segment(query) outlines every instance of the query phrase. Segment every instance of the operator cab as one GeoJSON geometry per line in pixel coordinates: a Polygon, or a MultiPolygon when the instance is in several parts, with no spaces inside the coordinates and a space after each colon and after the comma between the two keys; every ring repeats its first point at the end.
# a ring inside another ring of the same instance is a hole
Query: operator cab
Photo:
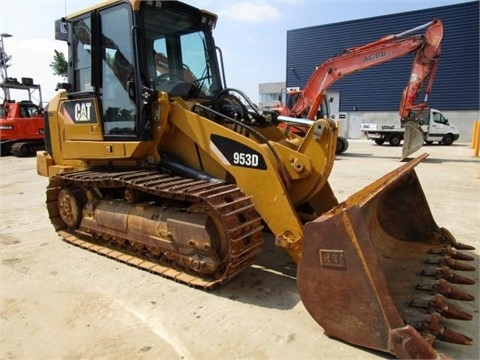
{"type": "Polygon", "coordinates": [[[154,86],[157,91],[165,91],[171,96],[180,96],[186,99],[195,98],[211,98],[222,90],[217,62],[216,51],[211,31],[214,27],[217,19],[215,15],[205,12],[201,12],[187,5],[174,2],[163,2],[158,6],[144,4],[143,18],[144,30],[145,55],[148,77],[154,80],[154,86]],[[179,8],[183,8],[181,12],[179,8]]]}
{"type": "Polygon", "coordinates": [[[30,118],[37,117],[42,115],[42,111],[40,107],[30,101],[21,101],[19,102],[20,108],[20,117],[23,118],[30,118]]]}
{"type": "Polygon", "coordinates": [[[216,57],[210,37],[210,33],[194,25],[192,20],[198,21],[198,19],[177,22],[172,28],[171,19],[174,15],[161,8],[149,7],[149,11],[144,11],[145,21],[145,50],[148,73],[149,78],[154,80],[154,86],[157,91],[165,91],[171,96],[180,96],[187,99],[192,98],[210,98],[220,91],[218,73],[211,68],[211,64],[216,65],[216,57]]]}
{"type": "Polygon", "coordinates": [[[215,15],[178,2],[166,1],[142,1],[134,11],[131,4],[127,2],[102,7],[76,14],[66,19],[56,21],[56,39],[68,41],[71,60],[68,67],[68,83],[60,87],[68,90],[68,97],[74,102],[64,104],[74,123],[84,124],[101,122],[104,138],[112,140],[147,139],[151,136],[148,126],[151,112],[150,106],[160,92],[165,92],[171,97],[180,97],[184,99],[211,99],[222,90],[214,42],[211,32],[216,23],[215,15]]]}

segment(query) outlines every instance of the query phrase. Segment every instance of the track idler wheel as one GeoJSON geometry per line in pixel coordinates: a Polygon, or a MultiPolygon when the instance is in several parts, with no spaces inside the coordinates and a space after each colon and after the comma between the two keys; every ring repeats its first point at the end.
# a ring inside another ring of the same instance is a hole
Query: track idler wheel
{"type": "Polygon", "coordinates": [[[86,202],[86,197],[82,189],[74,187],[67,187],[61,189],[58,194],[58,211],[61,218],[66,225],[71,228],[76,228],[80,223],[82,219],[82,209],[86,202]]]}

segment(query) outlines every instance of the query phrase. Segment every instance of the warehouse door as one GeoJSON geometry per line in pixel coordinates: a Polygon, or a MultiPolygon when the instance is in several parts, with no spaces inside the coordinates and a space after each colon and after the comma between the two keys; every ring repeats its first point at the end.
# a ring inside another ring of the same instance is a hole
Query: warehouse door
{"type": "Polygon", "coordinates": [[[362,117],[354,113],[350,113],[348,117],[348,138],[353,139],[360,139],[362,136],[361,127],[362,117]]]}

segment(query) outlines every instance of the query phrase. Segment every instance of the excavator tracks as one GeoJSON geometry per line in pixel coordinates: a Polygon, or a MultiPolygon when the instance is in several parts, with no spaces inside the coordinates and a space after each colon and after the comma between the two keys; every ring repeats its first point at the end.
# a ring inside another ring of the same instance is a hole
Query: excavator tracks
{"type": "Polygon", "coordinates": [[[222,182],[211,182],[164,174],[151,170],[137,170],[115,171],[103,169],[62,173],[52,178],[47,189],[47,206],[51,221],[59,235],[67,242],[85,249],[190,286],[207,289],[227,282],[254,263],[263,241],[261,219],[249,197],[233,185],[222,182]]]}
{"type": "Polygon", "coordinates": [[[35,155],[37,151],[43,150],[45,148],[45,144],[43,140],[30,140],[32,141],[27,141],[17,142],[12,145],[10,151],[13,156],[20,157],[26,157],[33,156],[35,155]]]}

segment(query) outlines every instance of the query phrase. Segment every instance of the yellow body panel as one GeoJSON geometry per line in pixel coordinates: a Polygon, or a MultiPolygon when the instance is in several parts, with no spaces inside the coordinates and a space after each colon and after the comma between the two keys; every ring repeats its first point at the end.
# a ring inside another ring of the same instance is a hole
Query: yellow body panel
{"type": "MultiPolygon", "coordinates": [[[[100,130],[102,126],[100,120],[94,124],[73,124],[64,114],[63,107],[68,100],[63,92],[50,102],[49,115],[52,149],[52,157],[39,156],[39,172],[51,177],[60,172],[74,168],[83,169],[94,166],[151,166],[160,162],[162,152],[173,154],[189,167],[205,172],[211,176],[233,182],[247,194],[252,196],[258,212],[262,215],[269,227],[277,236],[277,243],[286,248],[295,260],[299,262],[303,231],[303,225],[295,210],[295,206],[313,199],[326,185],[333,162],[333,149],[336,137],[336,126],[327,120],[318,120],[298,146],[295,142],[291,143],[284,137],[282,142],[277,141],[283,135],[277,130],[263,131],[263,135],[274,137],[264,144],[252,136],[248,137],[222,125],[204,118],[190,110],[190,106],[179,99],[172,102],[163,92],[152,106],[153,119],[152,141],[104,141],[100,130]],[[211,142],[211,135],[218,135],[244,145],[260,154],[264,158],[267,168],[262,170],[236,166],[225,161],[211,142]]],[[[315,202],[321,201],[330,204],[337,203],[331,191],[326,191],[321,199],[317,199],[310,205],[315,209],[325,208],[315,202]]],[[[100,119],[97,102],[94,98],[96,119],[100,119]]]]}
{"type": "MultiPolygon", "coordinates": [[[[201,117],[178,104],[173,102],[169,116],[171,120],[172,129],[159,148],[170,151],[182,159],[187,165],[218,177],[223,177],[226,172],[245,193],[252,196],[257,210],[261,214],[271,230],[277,235],[277,243],[286,248],[290,255],[297,261],[299,260],[303,226],[297,215],[294,206],[310,199],[325,186],[333,161],[328,152],[332,146],[331,139],[334,138],[335,126],[324,120],[318,121],[324,129],[321,134],[312,129],[304,139],[309,143],[303,146],[304,152],[317,154],[310,158],[304,154],[278,144],[271,144],[272,148],[258,142],[252,137],[248,138],[221,125],[201,117]],[[245,145],[262,155],[267,163],[267,171],[236,166],[225,161],[209,140],[211,134],[219,135],[245,145]],[[295,167],[303,161],[300,172],[295,167]],[[200,153],[201,165],[198,161],[200,153]]],[[[330,198],[322,199],[330,203],[336,203],[335,197],[329,191],[330,198]]]]}

